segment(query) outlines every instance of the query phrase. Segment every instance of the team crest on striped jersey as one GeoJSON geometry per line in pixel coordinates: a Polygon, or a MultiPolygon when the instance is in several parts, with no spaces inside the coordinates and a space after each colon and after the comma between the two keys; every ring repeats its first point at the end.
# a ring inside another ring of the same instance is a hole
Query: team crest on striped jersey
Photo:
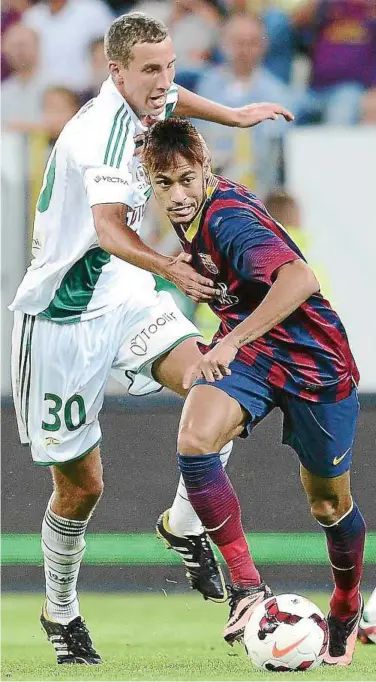
{"type": "Polygon", "coordinates": [[[212,259],[211,255],[202,253],[198,254],[204,266],[210,273],[215,274],[215,275],[219,273],[218,267],[217,267],[212,259]]]}

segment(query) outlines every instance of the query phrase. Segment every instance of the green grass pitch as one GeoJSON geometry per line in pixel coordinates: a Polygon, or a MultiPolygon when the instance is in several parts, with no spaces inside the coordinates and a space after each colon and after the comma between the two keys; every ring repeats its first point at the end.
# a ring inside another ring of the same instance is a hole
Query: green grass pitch
{"type": "MultiPolygon", "coordinates": [[[[81,599],[82,612],[90,629],[96,647],[105,661],[102,666],[57,666],[54,661],[54,652],[40,628],[38,620],[43,596],[34,594],[4,594],[2,600],[2,680],[192,680],[248,680],[295,680],[303,678],[309,680],[376,680],[376,646],[357,645],[353,664],[347,668],[320,667],[317,671],[290,674],[261,672],[253,668],[240,645],[230,648],[221,638],[221,632],[227,613],[227,606],[205,602],[197,594],[167,595],[162,594],[82,594],[81,599]]],[[[323,610],[327,609],[328,595],[314,593],[309,595],[323,610]]]]}

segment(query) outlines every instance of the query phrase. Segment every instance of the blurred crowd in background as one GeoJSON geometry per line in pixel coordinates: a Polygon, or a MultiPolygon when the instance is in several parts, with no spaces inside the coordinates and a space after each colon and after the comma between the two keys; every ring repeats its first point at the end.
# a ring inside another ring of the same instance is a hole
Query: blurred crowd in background
{"type": "MultiPolygon", "coordinates": [[[[279,102],[292,110],[297,118],[292,126],[284,121],[268,122],[249,130],[239,130],[202,122],[198,124],[210,147],[215,171],[247,185],[261,196],[275,217],[294,233],[294,237],[304,249],[304,231],[300,231],[299,207],[284,187],[283,151],[285,138],[294,125],[376,125],[376,0],[43,0],[2,0],[2,128],[25,133],[45,135],[49,149],[67,121],[76,113],[83,103],[97,94],[108,72],[103,50],[103,36],[112,20],[118,15],[135,10],[144,12],[162,20],[169,27],[177,55],[176,82],[208,98],[235,107],[258,101],[279,102]]],[[[145,224],[145,238],[154,248],[171,255],[178,249],[173,235],[153,207],[145,224]]],[[[195,311],[185,309],[192,316],[195,311]]]]}

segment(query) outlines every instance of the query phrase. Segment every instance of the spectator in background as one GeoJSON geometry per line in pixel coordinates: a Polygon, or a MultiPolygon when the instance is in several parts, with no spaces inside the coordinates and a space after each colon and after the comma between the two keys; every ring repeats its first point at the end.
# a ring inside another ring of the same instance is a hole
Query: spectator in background
{"type": "Polygon", "coordinates": [[[325,269],[320,263],[316,261],[313,255],[312,240],[312,235],[305,229],[301,219],[301,213],[299,205],[294,197],[283,188],[276,188],[265,197],[264,204],[267,210],[274,219],[284,227],[295,243],[307,259],[317,278],[320,284],[320,291],[326,297],[330,296],[329,292],[328,275],[325,269]]]}
{"type": "Polygon", "coordinates": [[[69,88],[77,92],[83,91],[88,88],[90,71],[89,67],[88,50],[89,45],[95,38],[102,37],[113,19],[113,15],[107,5],[101,0],[46,0],[46,2],[40,2],[26,11],[23,17],[24,23],[35,30],[40,35],[42,69],[46,74],[50,85],[58,84],[69,88]]]}
{"type": "MultiPolygon", "coordinates": [[[[23,11],[31,4],[30,0],[3,0],[1,6],[1,34],[2,38],[9,27],[14,24],[19,22],[22,16],[23,11]]],[[[10,67],[2,49],[1,58],[1,80],[3,80],[10,75],[10,67]]]]}
{"type": "Polygon", "coordinates": [[[136,11],[139,0],[106,0],[108,4],[113,11],[116,16],[120,16],[122,14],[127,13],[131,11],[136,11]]]}
{"type": "Polygon", "coordinates": [[[264,58],[264,65],[278,78],[287,84],[291,82],[291,75],[295,49],[295,33],[293,25],[291,21],[290,14],[281,7],[281,3],[274,0],[226,0],[226,4],[228,11],[256,12],[260,14],[265,24],[268,41],[268,46],[264,58]]]}
{"type": "Polygon", "coordinates": [[[49,139],[50,145],[53,145],[67,123],[80,109],[81,103],[79,96],[73,91],[61,86],[50,87],[45,90],[43,98],[42,127],[49,139]]]}
{"type": "Polygon", "coordinates": [[[98,95],[100,89],[103,82],[109,77],[108,64],[104,52],[104,42],[103,38],[98,38],[93,40],[89,47],[90,61],[89,86],[87,90],[82,95],[82,100],[85,102],[98,95]]]}
{"type": "Polygon", "coordinates": [[[169,2],[163,2],[156,0],[145,0],[138,4],[136,9],[159,19],[168,26],[170,35],[174,43],[177,57],[176,71],[176,82],[192,90],[196,87],[197,80],[210,57],[211,53],[215,47],[219,38],[219,26],[221,18],[221,14],[217,6],[209,0],[173,0],[169,2]]]}
{"type": "MultiPolygon", "coordinates": [[[[250,101],[278,101],[291,108],[291,96],[288,87],[269,72],[262,64],[267,45],[264,25],[259,16],[244,13],[236,14],[227,21],[223,33],[223,43],[226,60],[223,64],[207,69],[198,86],[198,94],[211,99],[215,99],[225,105],[239,107],[250,101]]],[[[216,173],[222,173],[230,178],[247,186],[263,196],[279,183],[278,172],[281,148],[281,141],[287,129],[287,124],[279,120],[265,122],[261,125],[252,129],[224,128],[212,123],[198,122],[198,126],[204,136],[213,155],[213,165],[216,173]]]]}
{"type": "Polygon", "coordinates": [[[268,0],[264,0],[263,5],[262,17],[266,27],[266,32],[268,39],[268,48],[265,55],[264,63],[271,73],[287,84],[290,83],[292,75],[292,67],[296,45],[294,28],[291,21],[290,15],[268,0]]]}
{"type": "Polygon", "coordinates": [[[35,31],[19,23],[9,27],[4,36],[2,47],[5,56],[11,69],[12,73],[2,84],[1,117],[3,127],[22,132],[26,132],[40,123],[42,115],[42,97],[45,86],[45,80],[40,68],[39,39],[35,31]]]}
{"type": "Polygon", "coordinates": [[[311,49],[312,68],[311,87],[297,120],[302,123],[311,123],[318,115],[325,124],[353,124],[359,121],[361,103],[364,92],[369,88],[376,86],[376,0],[309,0],[296,10],[293,16],[296,27],[301,28],[311,27],[313,34],[311,49]]]}
{"type": "Polygon", "coordinates": [[[265,197],[264,204],[271,216],[287,230],[292,236],[293,240],[297,239],[296,243],[303,251],[305,244],[301,239],[299,245],[299,233],[304,232],[301,227],[300,209],[294,197],[282,188],[275,188],[265,197]]]}

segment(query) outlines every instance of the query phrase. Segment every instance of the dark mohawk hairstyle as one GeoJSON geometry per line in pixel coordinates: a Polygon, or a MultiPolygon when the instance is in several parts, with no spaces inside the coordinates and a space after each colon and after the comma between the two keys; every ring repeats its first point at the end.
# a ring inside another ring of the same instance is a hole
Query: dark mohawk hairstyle
{"type": "Polygon", "coordinates": [[[206,157],[205,149],[203,145],[203,139],[195,127],[186,119],[174,117],[156,123],[147,131],[146,136],[143,154],[143,162],[148,170],[155,172],[159,172],[175,166],[179,155],[183,156],[189,163],[200,164],[202,165],[206,157]]]}

